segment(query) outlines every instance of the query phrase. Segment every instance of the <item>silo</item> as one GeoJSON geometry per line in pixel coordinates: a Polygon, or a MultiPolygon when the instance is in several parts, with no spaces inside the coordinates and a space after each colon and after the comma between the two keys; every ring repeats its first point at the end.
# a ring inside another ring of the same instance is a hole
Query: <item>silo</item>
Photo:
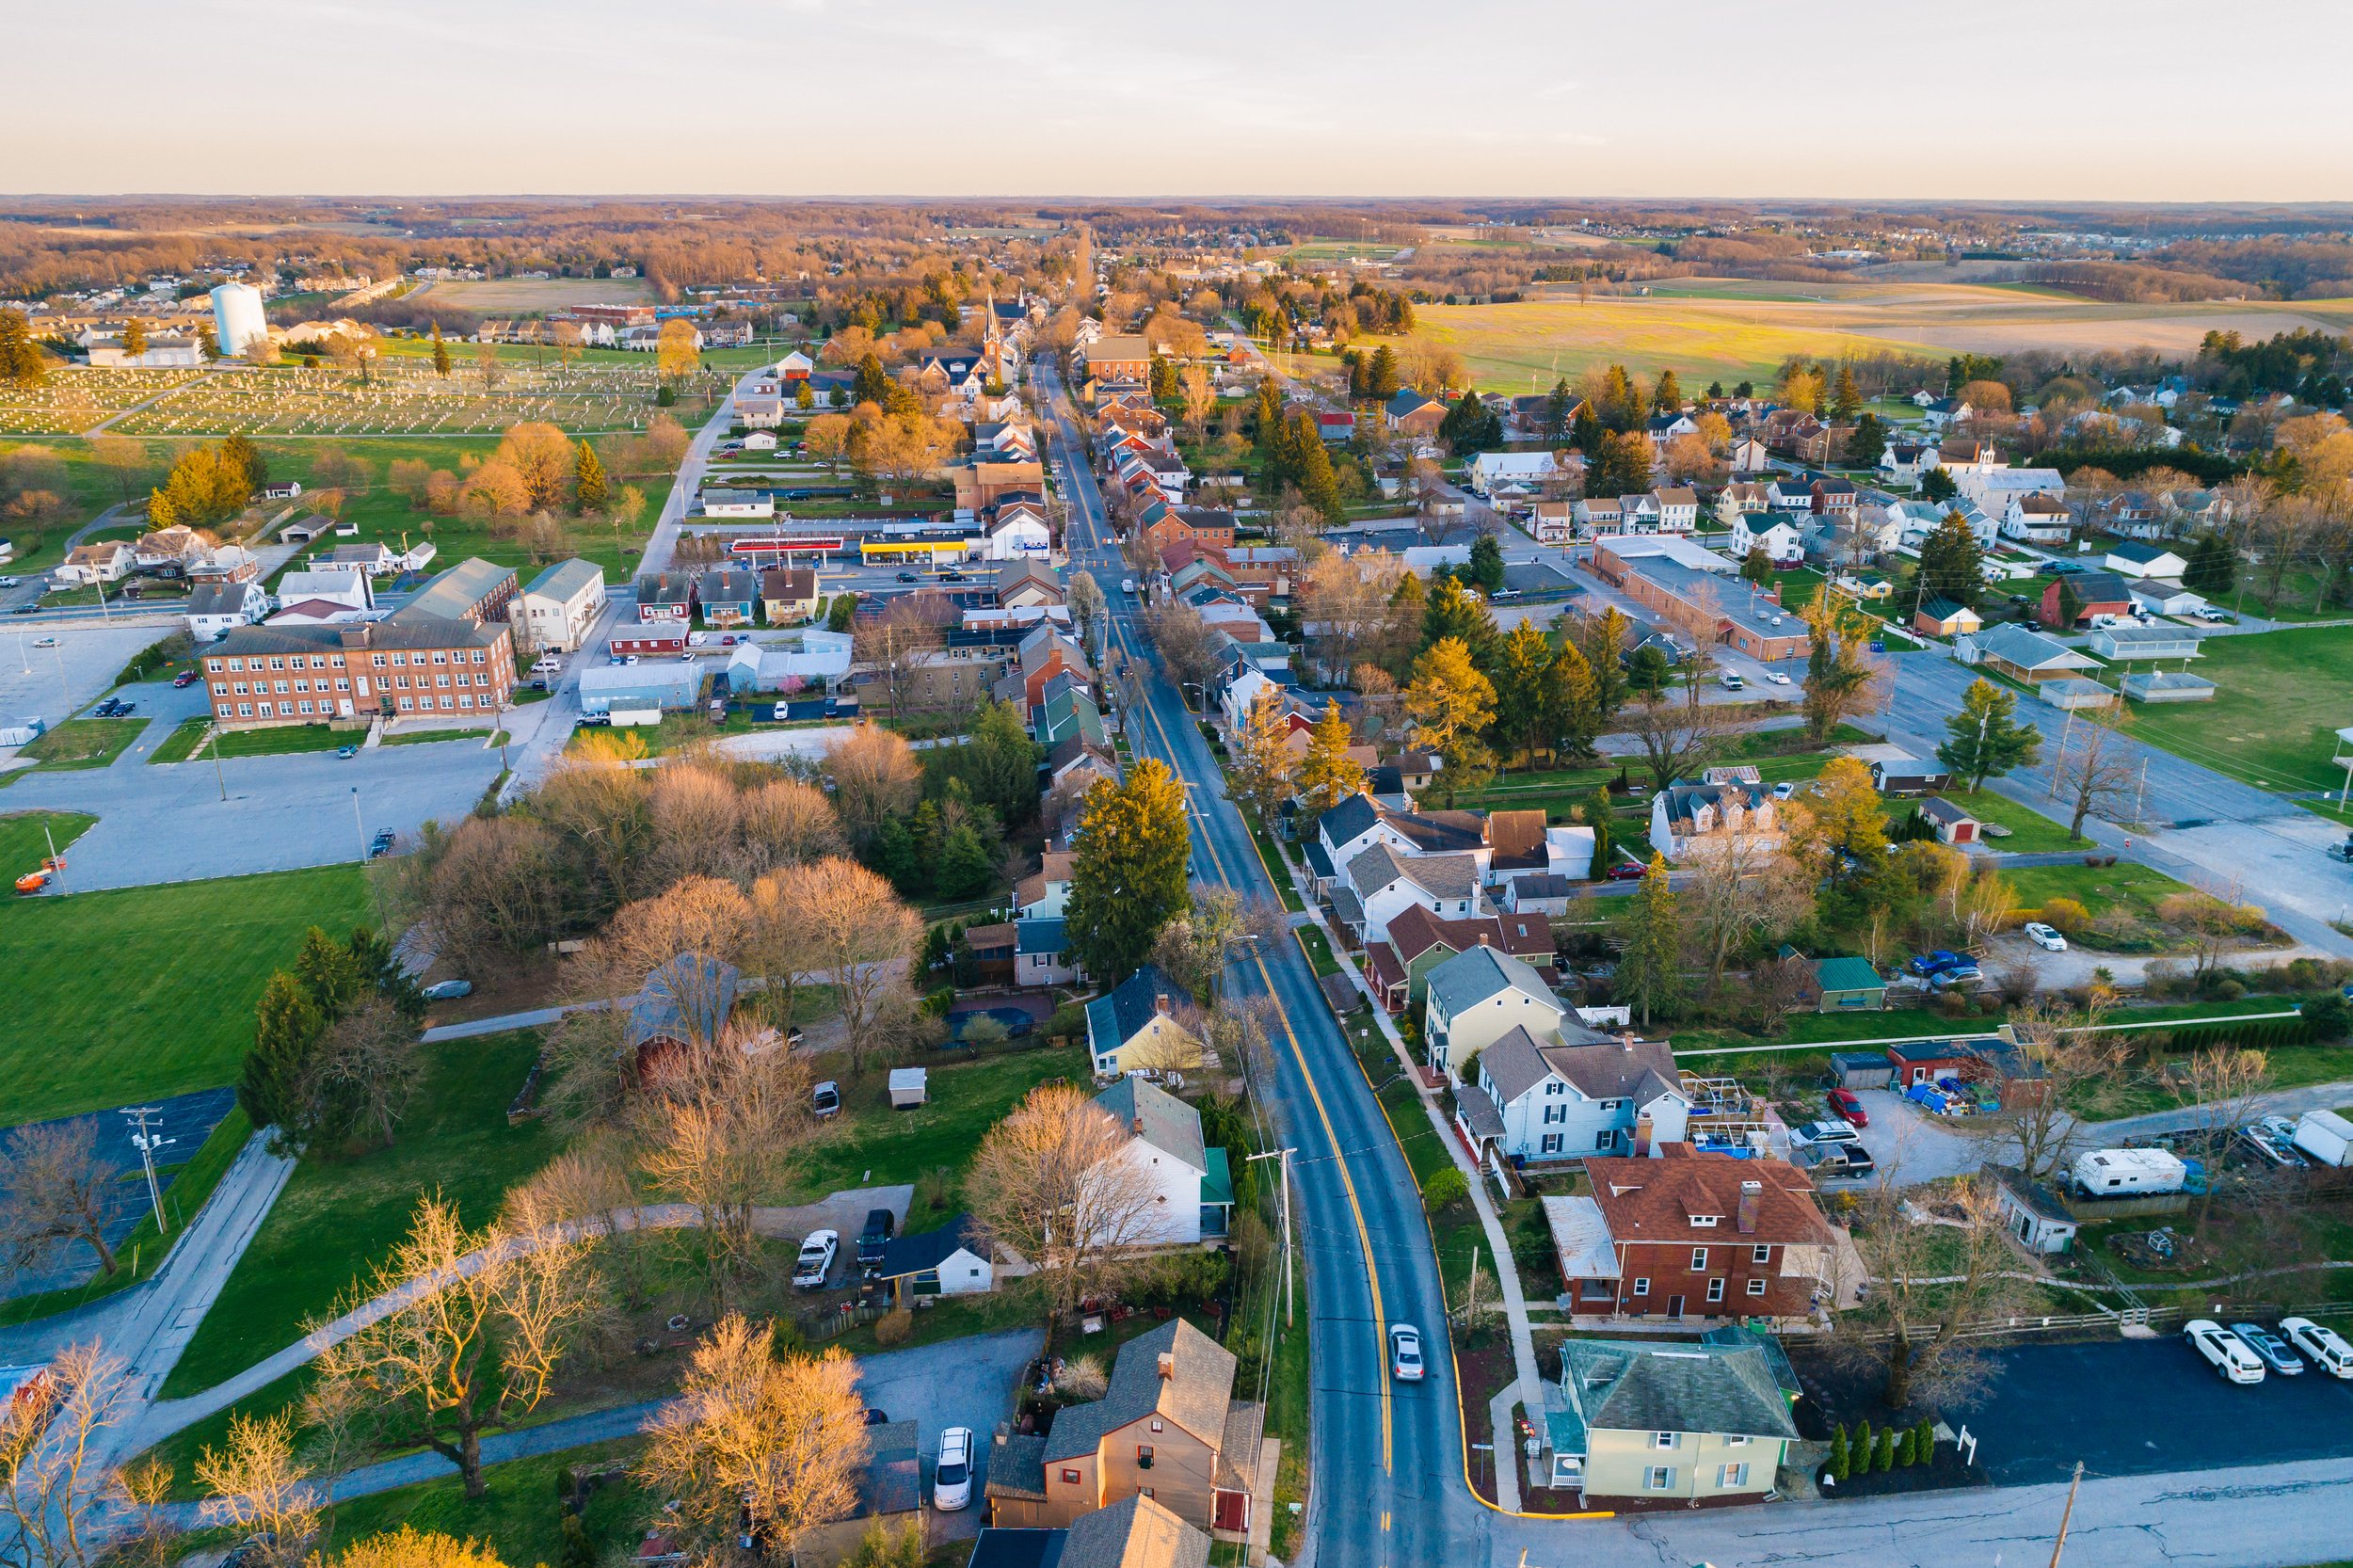
{"type": "Polygon", "coordinates": [[[220,355],[232,358],[240,355],[254,339],[267,334],[261,292],[248,284],[229,281],[209,291],[215,313],[216,337],[220,355]]]}

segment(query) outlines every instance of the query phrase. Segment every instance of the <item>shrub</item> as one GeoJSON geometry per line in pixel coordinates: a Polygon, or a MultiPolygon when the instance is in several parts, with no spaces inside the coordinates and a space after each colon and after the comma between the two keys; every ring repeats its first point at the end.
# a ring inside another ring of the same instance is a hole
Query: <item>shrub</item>
{"type": "Polygon", "coordinates": [[[1851,1456],[1847,1431],[1842,1422],[1834,1429],[1831,1438],[1826,1465],[1829,1474],[1835,1480],[1844,1482],[1850,1477],[1851,1456]]]}
{"type": "Polygon", "coordinates": [[[2300,1003],[2304,1022],[2316,1039],[2343,1040],[2353,1027],[2353,1007],[2340,991],[2332,989],[2304,998],[2300,1003]]]}
{"type": "Polygon", "coordinates": [[[936,1018],[943,1017],[953,1001],[957,993],[953,985],[940,987],[926,995],[920,1007],[924,1016],[936,1018]]]}
{"type": "Polygon", "coordinates": [[[1879,1432],[1873,1467],[1876,1472],[1884,1473],[1892,1469],[1894,1464],[1896,1446],[1895,1432],[1892,1428],[1879,1432]]]}
{"type": "Polygon", "coordinates": [[[1916,1434],[1913,1429],[1907,1428],[1902,1431],[1896,1448],[1895,1464],[1902,1467],[1912,1467],[1917,1461],[1916,1434]]]}
{"type": "Polygon", "coordinates": [[[1866,1419],[1858,1423],[1850,1443],[1850,1472],[1857,1470],[1867,1474],[1872,1466],[1874,1451],[1872,1428],[1866,1419]]]}
{"type": "Polygon", "coordinates": [[[904,1306],[881,1318],[874,1325],[876,1342],[886,1348],[903,1345],[912,1336],[912,1312],[904,1306]]]}
{"type": "Polygon", "coordinates": [[[1007,1026],[991,1015],[982,1014],[967,1018],[960,1032],[959,1040],[963,1046],[976,1052],[994,1050],[1004,1046],[1011,1036],[1007,1026]]]}
{"type": "Polygon", "coordinates": [[[1467,1180],[1458,1169],[1450,1167],[1436,1174],[1425,1184],[1423,1193],[1426,1208],[1433,1214],[1455,1203],[1465,1201],[1469,1196],[1467,1180]]]}
{"type": "Polygon", "coordinates": [[[1934,1428],[1931,1421],[1924,1417],[1916,1423],[1914,1430],[1916,1458],[1918,1463],[1925,1464],[1933,1463],[1935,1447],[1934,1428]]]}
{"type": "Polygon", "coordinates": [[[1086,1032],[1086,1018],[1084,1005],[1076,1001],[1067,1001],[1058,1007],[1045,1025],[1044,1032],[1050,1040],[1066,1041],[1082,1038],[1086,1032]]]}
{"type": "Polygon", "coordinates": [[[2090,918],[2085,905],[2076,900],[2062,896],[2047,899],[2041,912],[2041,920],[2065,935],[2072,936],[2086,928],[2090,918]]]}

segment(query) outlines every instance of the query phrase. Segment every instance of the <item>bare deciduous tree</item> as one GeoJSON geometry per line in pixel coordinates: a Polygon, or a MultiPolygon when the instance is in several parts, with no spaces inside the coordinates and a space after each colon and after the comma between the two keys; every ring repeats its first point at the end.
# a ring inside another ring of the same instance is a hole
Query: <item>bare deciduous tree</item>
{"type": "Polygon", "coordinates": [[[862,724],[829,745],[824,760],[824,774],[835,783],[833,801],[854,846],[861,849],[872,841],[885,821],[904,817],[915,806],[922,773],[906,740],[895,731],[862,724]]]}
{"type": "Polygon", "coordinates": [[[1712,984],[1721,984],[1729,961],[1753,942],[1785,932],[1804,920],[1812,912],[1814,878],[1772,839],[1734,829],[1711,837],[1705,853],[1692,856],[1691,870],[1677,895],[1686,940],[1693,956],[1705,968],[1712,984]]]}
{"type": "Polygon", "coordinates": [[[730,1034],[707,1052],[673,1053],[661,1059],[631,1114],[639,1145],[638,1167],[656,1190],[696,1209],[697,1224],[680,1233],[681,1240],[699,1254],[714,1313],[725,1311],[729,1289],[757,1254],[751,1211],[760,1197],[782,1187],[792,1156],[808,1130],[808,1071],[773,1039],[762,1045],[730,1034]]]}
{"type": "Polygon", "coordinates": [[[2121,712],[2113,722],[2089,721],[2072,726],[2053,771],[2053,792],[2071,808],[2070,839],[2079,839],[2086,817],[2120,815],[2131,803],[2139,764],[2118,731],[2122,721],[2121,712]]]}
{"type": "Polygon", "coordinates": [[[853,627],[853,659],[857,665],[872,672],[881,684],[891,717],[898,718],[914,700],[920,670],[943,645],[943,632],[910,599],[904,597],[893,600],[879,617],[859,619],[853,627]]]}
{"type": "Polygon", "coordinates": [[[123,1364],[95,1342],[69,1347],[0,1410],[0,1553],[27,1568],[88,1568],[92,1554],[84,1528],[109,1482],[97,1450],[102,1435],[125,1416],[132,1394],[123,1364]]]}
{"type": "Polygon", "coordinates": [[[340,1341],[322,1343],[315,1362],[320,1379],[345,1384],[376,1448],[427,1447],[457,1465],[469,1498],[483,1497],[481,1436],[512,1424],[539,1405],[557,1368],[594,1310],[599,1286],[584,1241],[552,1235],[520,1236],[502,1228],[468,1231],[453,1207],[436,1195],[420,1199],[409,1233],[342,1304],[338,1316],[378,1303],[382,1313],[340,1341]]]}
{"type": "Polygon", "coordinates": [[[1196,608],[1176,600],[1155,601],[1143,616],[1144,630],[1172,675],[1181,684],[1198,687],[1214,672],[1216,656],[1214,634],[1196,608]]]}
{"type": "Polygon", "coordinates": [[[129,1560],[142,1568],[164,1568],[179,1560],[182,1529],[168,1506],[175,1479],[174,1466],[152,1453],[125,1464],[116,1473],[114,1501],[131,1515],[131,1532],[122,1549],[129,1560]]]}
{"type": "Polygon", "coordinates": [[[279,1568],[296,1568],[318,1531],[319,1510],[307,1467],[296,1460],[291,1418],[283,1411],[261,1418],[243,1413],[232,1414],[223,1448],[203,1447],[195,1464],[196,1478],[210,1495],[201,1511],[207,1523],[234,1526],[254,1541],[263,1560],[279,1568]]]}
{"type": "Polygon", "coordinates": [[[852,1073],[860,1072],[872,1050],[890,1044],[894,1032],[911,1021],[912,1001],[907,970],[924,929],[920,918],[896,895],[885,879],[853,860],[833,857],[777,872],[777,908],[798,912],[803,930],[799,951],[836,990],[852,1073]]]}
{"type": "Polygon", "coordinates": [[[1912,1201],[1922,1194],[1897,1186],[1895,1166],[1882,1161],[1882,1182],[1865,1194],[1851,1224],[1853,1243],[1871,1284],[1867,1302],[1836,1314],[1833,1350],[1847,1360],[1882,1373],[1881,1400],[1890,1410],[1901,1410],[1916,1401],[1933,1404],[1957,1400],[1980,1384],[1990,1370],[1977,1342],[1954,1333],[1961,1324],[1999,1315],[2015,1288],[2004,1275],[2016,1262],[1988,1184],[1963,1179],[1949,1194],[1961,1216],[1955,1224],[1914,1219],[1912,1201]]]}
{"type": "Polygon", "coordinates": [[[420,1081],[422,1067],[416,1052],[417,1027],[381,995],[371,995],[331,1023],[311,1065],[311,1098],[335,1109],[331,1121],[338,1127],[367,1130],[388,1148],[394,1140],[394,1130],[420,1081]]]}
{"type": "Polygon", "coordinates": [[[678,1396],[654,1415],[637,1473],[655,1492],[677,1499],[677,1518],[690,1543],[705,1549],[714,1560],[731,1549],[747,1512],[751,1532],[776,1560],[790,1561],[811,1529],[850,1513],[868,1449],[863,1403],[857,1392],[856,1362],[837,1348],[818,1356],[776,1352],[772,1324],[754,1330],[738,1315],[723,1318],[693,1352],[678,1396]]]}
{"type": "Polygon", "coordinates": [[[2198,1199],[2195,1223],[2201,1224],[2210,1210],[2224,1156],[2239,1128],[2254,1119],[2259,1111],[2261,1095],[2272,1082],[2267,1057],[2263,1051],[2224,1045],[2196,1051],[2177,1085],[2193,1118],[2187,1131],[2190,1149],[2203,1163],[2207,1174],[2206,1192],[2198,1199]]]}
{"type": "Polygon", "coordinates": [[[2101,1009],[2075,1011],[2047,1000],[2032,1000],[2011,1011],[2009,1021],[2018,1048],[2016,1062],[2001,1081],[2003,1115],[2019,1147],[2019,1167],[2031,1181],[2052,1180],[2065,1168],[2081,1129],[2070,1104],[2116,1073],[2126,1055],[2121,1036],[2103,1028],[2101,1009]]]}
{"type": "Polygon", "coordinates": [[[1081,1299],[1110,1291],[1135,1266],[1137,1248],[1153,1235],[1159,1197],[1145,1169],[1130,1156],[1131,1132],[1080,1089],[1068,1085],[1043,1085],[985,1135],[965,1184],[978,1226],[990,1242],[1033,1265],[1051,1325],[1071,1312],[1081,1299]]]}
{"type": "Polygon", "coordinates": [[[1664,694],[1645,696],[1621,711],[1620,724],[1637,739],[1656,789],[1663,790],[1678,779],[1694,773],[1719,749],[1736,718],[1734,710],[1701,703],[1696,682],[1686,695],[1664,694]]]}
{"type": "Polygon", "coordinates": [[[40,1267],[61,1246],[78,1240],[91,1247],[104,1274],[114,1274],[120,1266],[104,1230],[117,1210],[111,1199],[120,1170],[97,1153],[94,1121],[85,1118],[67,1122],[22,1126],[10,1135],[0,1169],[0,1265],[10,1272],[40,1267]]]}

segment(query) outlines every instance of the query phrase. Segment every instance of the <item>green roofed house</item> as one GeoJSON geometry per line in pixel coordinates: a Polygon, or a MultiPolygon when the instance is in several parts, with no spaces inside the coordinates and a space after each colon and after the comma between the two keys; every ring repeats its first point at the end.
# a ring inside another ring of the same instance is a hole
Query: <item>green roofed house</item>
{"type": "Polygon", "coordinates": [[[1820,992],[1817,1012],[1823,1013],[1862,1010],[1880,1011],[1885,1010],[1887,984],[1866,958],[1849,956],[1814,960],[1814,976],[1820,992]]]}
{"type": "Polygon", "coordinates": [[[1573,1338],[1562,1343],[1562,1376],[1545,1389],[1543,1429],[1554,1489],[1576,1490],[1584,1501],[1617,1498],[1700,1503],[1758,1500],[1772,1490],[1789,1444],[1800,1436],[1790,1411],[1798,1384],[1776,1340],[1743,1327],[1727,1327],[1691,1341],[1666,1343],[1573,1338]]]}

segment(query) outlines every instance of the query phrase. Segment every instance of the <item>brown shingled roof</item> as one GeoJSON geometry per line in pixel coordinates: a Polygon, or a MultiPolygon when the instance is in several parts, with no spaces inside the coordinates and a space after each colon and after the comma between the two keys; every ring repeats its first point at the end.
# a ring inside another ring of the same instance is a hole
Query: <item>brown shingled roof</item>
{"type": "Polygon", "coordinates": [[[1696,1235],[1749,1235],[1758,1243],[1830,1245],[1834,1237],[1816,1206],[1808,1177],[1785,1161],[1773,1159],[1739,1159],[1694,1150],[1676,1143],[1663,1146],[1663,1158],[1590,1158],[1584,1163],[1611,1237],[1616,1242],[1683,1241],[1696,1235]],[[1762,1185],[1754,1232],[1735,1232],[1741,1187],[1746,1180],[1762,1185]],[[1692,1226],[1694,1215],[1717,1217],[1714,1228],[1692,1226]]]}

